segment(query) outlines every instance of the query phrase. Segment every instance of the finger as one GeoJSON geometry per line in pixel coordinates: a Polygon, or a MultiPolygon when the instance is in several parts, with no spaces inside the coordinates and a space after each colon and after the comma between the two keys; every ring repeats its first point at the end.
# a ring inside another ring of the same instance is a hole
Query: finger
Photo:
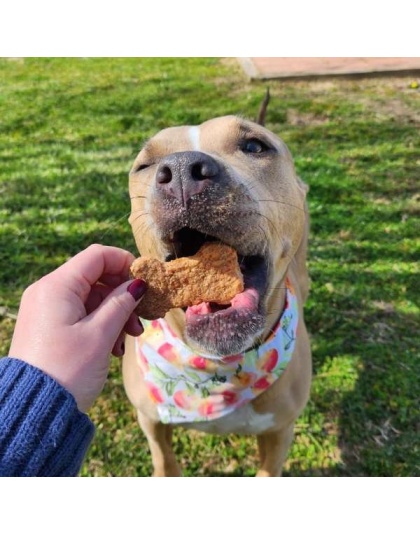
{"type": "Polygon", "coordinates": [[[136,337],[142,334],[144,330],[142,324],[141,324],[139,319],[136,314],[132,313],[130,317],[126,323],[124,327],[124,331],[128,334],[134,337],[136,337]]]}
{"type": "MultiPolygon", "coordinates": [[[[85,303],[86,313],[89,314],[97,308],[108,296],[113,290],[113,287],[109,287],[105,285],[101,284],[95,284],[91,289],[89,294],[85,303]]],[[[134,313],[134,319],[129,323],[134,325],[133,329],[137,331],[138,327],[134,323],[138,323],[137,317],[134,313]]],[[[117,285],[120,285],[127,280],[123,280],[117,285]]],[[[131,332],[126,332],[132,335],[140,335],[138,334],[131,334],[131,332]]]]}
{"type": "Polygon", "coordinates": [[[119,357],[123,356],[125,352],[125,335],[127,335],[123,332],[121,332],[118,337],[111,351],[114,356],[119,357]]]}
{"type": "Polygon", "coordinates": [[[142,334],[144,330],[142,325],[137,315],[133,313],[127,322],[124,327],[124,331],[120,333],[116,341],[112,350],[112,354],[116,356],[122,356],[125,351],[125,340],[126,334],[136,337],[142,334]]]}
{"type": "Polygon", "coordinates": [[[72,258],[66,263],[53,272],[50,276],[59,278],[62,285],[68,285],[84,302],[90,291],[91,286],[107,275],[115,275],[128,278],[130,265],[135,259],[133,255],[129,252],[119,248],[99,245],[92,245],[72,258]]]}
{"type": "Polygon", "coordinates": [[[100,305],[100,306],[89,315],[82,320],[84,323],[88,323],[95,326],[95,331],[101,332],[112,348],[119,335],[146,291],[146,282],[137,279],[131,282],[127,282],[112,291],[100,305]]]}
{"type": "Polygon", "coordinates": [[[107,286],[113,287],[113,288],[117,287],[128,280],[129,278],[129,274],[127,273],[123,273],[125,274],[119,275],[105,274],[99,278],[99,282],[107,286]]]}
{"type": "Polygon", "coordinates": [[[104,285],[96,284],[92,288],[89,294],[85,303],[85,307],[87,315],[88,315],[100,306],[100,305],[107,297],[111,293],[113,289],[112,287],[108,287],[104,285]]]}

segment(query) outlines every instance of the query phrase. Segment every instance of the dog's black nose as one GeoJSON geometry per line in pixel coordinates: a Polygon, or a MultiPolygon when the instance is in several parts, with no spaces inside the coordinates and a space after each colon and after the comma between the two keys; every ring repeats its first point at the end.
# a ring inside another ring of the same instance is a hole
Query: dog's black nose
{"type": "Polygon", "coordinates": [[[220,167],[216,160],[207,154],[197,151],[186,151],[171,154],[162,159],[158,167],[156,175],[156,185],[158,190],[177,199],[185,206],[192,196],[196,195],[202,192],[218,178],[220,174],[220,167]]]}

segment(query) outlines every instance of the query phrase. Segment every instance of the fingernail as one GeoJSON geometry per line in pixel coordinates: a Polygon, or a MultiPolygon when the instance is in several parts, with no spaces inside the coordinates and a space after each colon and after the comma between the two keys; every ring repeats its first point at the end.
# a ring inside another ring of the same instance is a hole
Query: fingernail
{"type": "Polygon", "coordinates": [[[127,288],[127,290],[131,295],[135,301],[139,300],[145,293],[147,289],[147,285],[145,281],[140,279],[135,279],[127,288]]]}

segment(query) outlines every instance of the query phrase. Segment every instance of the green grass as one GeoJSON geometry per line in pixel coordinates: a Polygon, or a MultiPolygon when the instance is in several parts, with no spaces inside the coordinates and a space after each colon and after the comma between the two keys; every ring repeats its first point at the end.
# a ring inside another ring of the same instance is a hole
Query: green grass
{"type": "MultiPolygon", "coordinates": [[[[313,285],[305,314],[313,346],[314,375],[311,399],[296,426],[296,435],[284,474],[299,476],[418,476],[419,352],[419,185],[420,155],[419,151],[420,91],[409,86],[413,78],[396,77],[357,80],[342,79],[292,82],[270,82],[272,97],[266,125],[284,139],[294,155],[299,175],[310,185],[309,204],[311,214],[310,271],[313,285]]],[[[0,305],[15,313],[24,287],[94,241],[136,251],[127,220],[129,208],[127,173],[140,145],[160,128],[178,124],[195,124],[214,116],[232,113],[253,119],[267,84],[247,82],[234,60],[206,59],[50,59],[0,60],[0,305]]],[[[114,360],[106,389],[90,413],[98,429],[81,474],[88,476],[147,476],[152,471],[148,448],[123,391],[119,361],[114,360]]],[[[254,438],[204,436],[194,432],[176,431],[175,447],[186,475],[254,475],[258,462],[254,438]]],[[[0,354],[7,354],[14,323],[12,317],[0,317],[0,354]]]]}

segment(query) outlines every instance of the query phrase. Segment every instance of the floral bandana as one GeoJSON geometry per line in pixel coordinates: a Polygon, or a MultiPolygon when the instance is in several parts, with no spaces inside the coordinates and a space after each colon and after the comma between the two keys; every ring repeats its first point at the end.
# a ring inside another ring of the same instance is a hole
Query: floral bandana
{"type": "Polygon", "coordinates": [[[285,307],[279,322],[268,339],[260,346],[240,354],[220,357],[191,350],[170,328],[164,320],[144,321],[144,333],[136,339],[137,360],[151,398],[156,404],[160,419],[164,423],[186,423],[207,421],[225,416],[255,398],[265,390],[282,374],[290,360],[294,349],[298,320],[298,311],[297,300],[291,285],[287,281],[287,287],[285,307]]]}

